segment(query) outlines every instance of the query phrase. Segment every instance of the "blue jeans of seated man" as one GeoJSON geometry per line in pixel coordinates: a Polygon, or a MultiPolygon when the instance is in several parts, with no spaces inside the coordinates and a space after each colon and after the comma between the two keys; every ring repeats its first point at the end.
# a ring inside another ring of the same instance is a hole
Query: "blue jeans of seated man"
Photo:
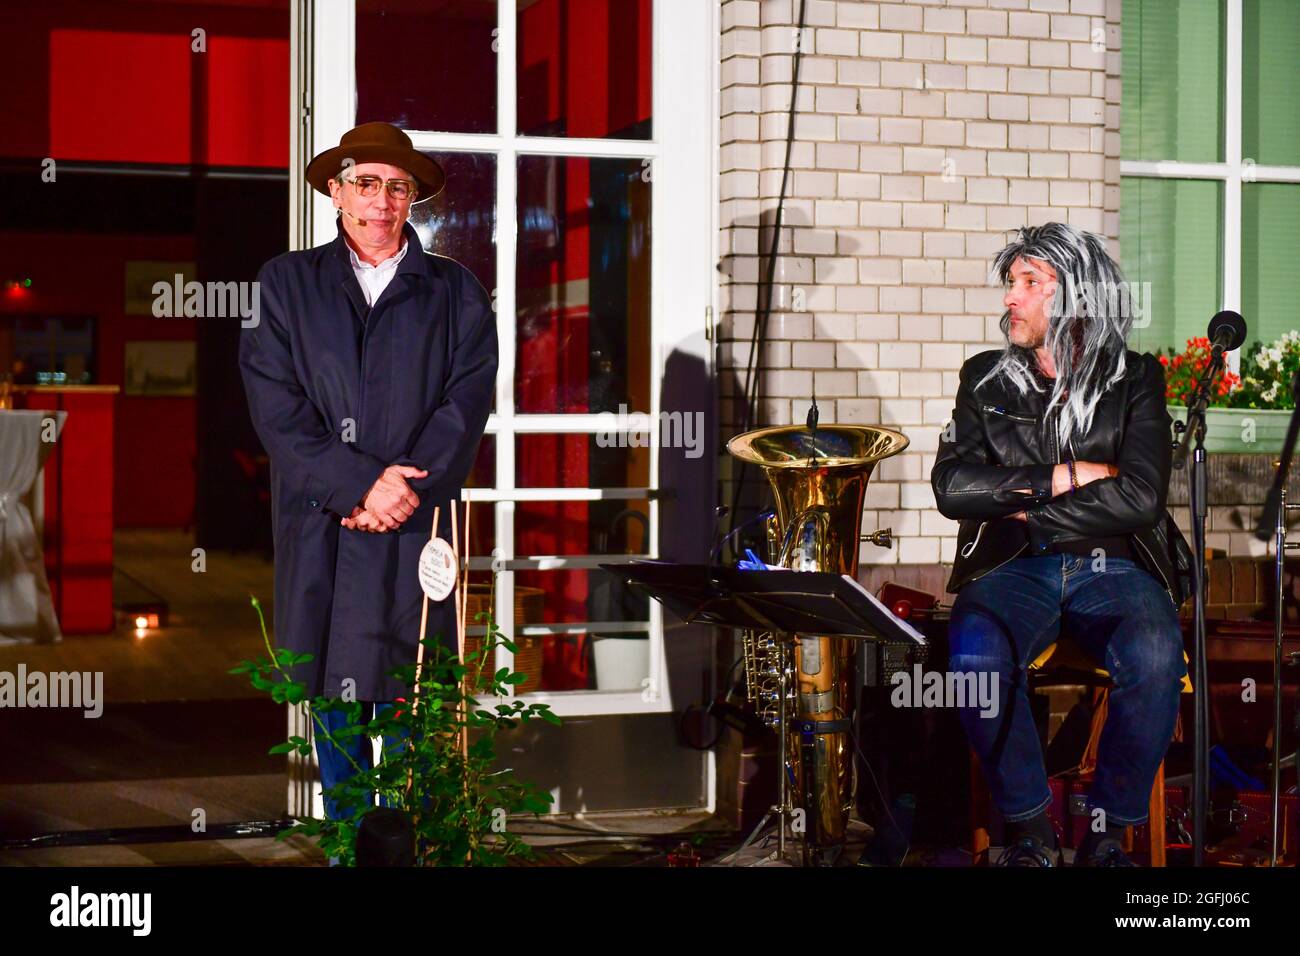
{"type": "Polygon", "coordinates": [[[964,586],[955,600],[950,621],[950,670],[955,673],[989,672],[998,674],[998,709],[994,717],[981,717],[979,706],[962,708],[959,715],[979,759],[994,803],[1008,823],[1031,818],[1046,809],[1051,798],[1037,729],[1030,713],[1026,679],[1028,665],[1064,634],[1109,673],[1112,684],[1087,811],[1101,807],[1109,824],[1132,825],[1146,822],[1153,780],[1173,735],[1185,666],[1181,632],[1175,608],[1156,578],[1130,559],[1109,558],[1102,564],[1093,557],[1060,554],[1016,558],[964,586]]]}
{"type": "MultiPolygon", "coordinates": [[[[360,734],[345,741],[347,753],[317,733],[315,737],[316,750],[322,786],[325,790],[357,773],[348,757],[364,770],[373,767],[373,753],[372,738],[360,734]]],[[[323,711],[316,714],[332,734],[347,726],[347,715],[341,711],[323,711]]],[[[390,702],[362,702],[361,719],[366,722],[385,714],[395,705],[390,702]]],[[[338,820],[343,817],[335,801],[325,795],[324,799],[326,818],[338,820]]],[[[383,750],[387,754],[405,739],[405,734],[383,737],[383,750]]],[[[380,806],[389,806],[387,799],[381,796],[380,806]]],[[[319,727],[313,722],[313,728],[319,732],[319,727]]]]}

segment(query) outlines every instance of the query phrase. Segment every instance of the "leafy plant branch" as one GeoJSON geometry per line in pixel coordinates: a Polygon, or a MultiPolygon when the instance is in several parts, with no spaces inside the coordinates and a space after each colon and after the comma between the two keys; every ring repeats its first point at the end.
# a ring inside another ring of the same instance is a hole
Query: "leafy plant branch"
{"type": "MultiPolygon", "coordinates": [[[[360,703],[316,696],[309,705],[318,736],[345,751],[347,743],[359,736],[384,739],[383,758],[376,767],[364,767],[348,755],[353,775],[327,790],[343,819],[300,819],[278,835],[281,839],[295,833],[318,838],[321,850],[347,864],[354,864],[356,835],[362,819],[374,809],[374,795],[409,816],[416,837],[417,865],[502,865],[533,850],[505,826],[510,816],[548,811],[552,796],[516,779],[509,768],[496,768],[495,738],[498,733],[537,720],[558,726],[560,720],[547,705],[509,698],[511,690],[527,678],[507,667],[491,670],[497,646],[518,652],[486,612],[477,615],[487,631],[479,650],[466,653],[464,662],[451,654],[437,637],[426,639],[423,663],[406,665],[389,672],[410,690],[389,709],[363,723],[360,703]],[[320,715],[332,710],[345,712],[346,725],[330,732],[320,715]],[[495,704],[480,704],[479,695],[495,698],[495,704]]],[[[253,687],[268,693],[278,703],[307,703],[306,685],[294,679],[289,669],[314,658],[272,646],[258,600],[253,598],[267,651],[266,658],[241,662],[231,673],[246,673],[253,687]]],[[[271,748],[269,753],[311,756],[311,742],[297,734],[271,748]]]]}

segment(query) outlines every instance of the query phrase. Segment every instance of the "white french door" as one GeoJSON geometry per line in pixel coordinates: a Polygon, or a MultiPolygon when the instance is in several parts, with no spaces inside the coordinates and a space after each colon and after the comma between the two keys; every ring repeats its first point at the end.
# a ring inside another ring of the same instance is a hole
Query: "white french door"
{"type": "MultiPolygon", "coordinates": [[[[660,712],[672,709],[659,606],[633,602],[601,565],[659,554],[661,508],[659,429],[651,428],[646,448],[600,440],[621,405],[657,424],[661,411],[696,412],[666,403],[661,386],[668,357],[688,357],[713,374],[707,327],[715,296],[717,180],[717,4],[698,0],[301,0],[294,5],[295,172],[360,121],[385,120],[406,129],[417,148],[435,156],[449,173],[445,193],[411,214],[426,249],[456,258],[475,271],[495,302],[501,355],[495,403],[467,499],[474,502],[474,523],[486,533],[470,557],[476,578],[495,578],[495,618],[509,637],[544,646],[545,667],[524,688],[563,716],[660,712]],[[592,641],[638,636],[645,664],[612,690],[583,685],[592,641]]],[[[308,190],[296,193],[290,235],[296,245],[329,243],[337,235],[330,201],[308,190]]],[[[498,667],[513,663],[502,649],[498,667]]],[[[628,419],[613,420],[626,433],[628,419]]]]}

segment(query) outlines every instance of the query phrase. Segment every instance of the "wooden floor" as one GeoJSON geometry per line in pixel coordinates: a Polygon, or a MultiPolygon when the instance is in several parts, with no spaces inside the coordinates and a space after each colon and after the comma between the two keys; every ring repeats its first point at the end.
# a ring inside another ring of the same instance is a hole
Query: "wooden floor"
{"type": "Polygon", "coordinates": [[[192,536],[171,530],[129,530],[115,533],[115,601],[133,601],[151,593],[164,599],[171,609],[167,628],[139,632],[124,626],[109,634],[67,636],[57,644],[0,646],[0,670],[13,671],[21,661],[31,671],[101,671],[104,675],[104,697],[108,703],[219,699],[262,696],[243,679],[227,672],[239,662],[265,652],[256,614],[249,597],[258,596],[270,628],[273,604],[271,563],[258,553],[207,552],[205,571],[192,571],[192,536]]]}
{"type": "MultiPolygon", "coordinates": [[[[286,804],[285,758],[265,753],[286,734],[283,709],[228,671],[242,660],[266,653],[250,595],[257,596],[270,623],[272,611],[272,565],[258,553],[207,552],[204,571],[194,571],[193,537],[171,530],[128,530],[115,533],[115,602],[134,602],[154,595],[166,601],[170,611],[167,627],[141,632],[125,625],[108,634],[67,636],[55,644],[0,646],[0,670],[14,673],[21,662],[29,671],[103,672],[103,716],[88,720],[79,709],[28,709],[5,712],[5,733],[0,736],[0,839],[13,840],[56,831],[190,824],[195,809],[203,809],[209,824],[283,818],[286,804]]],[[[158,863],[323,863],[314,846],[263,840],[234,840],[199,843],[19,850],[0,853],[3,865],[124,865],[158,863]]]]}
{"type": "MultiPolygon", "coordinates": [[[[284,709],[228,671],[240,661],[266,652],[250,596],[256,594],[270,623],[272,610],[272,566],[263,554],[208,552],[205,572],[192,571],[192,538],[175,531],[131,530],[115,534],[115,600],[128,603],[157,595],[170,605],[169,626],[140,634],[127,625],[107,634],[68,636],[53,645],[0,645],[0,671],[15,672],[21,662],[30,671],[103,671],[103,715],[87,720],[78,709],[26,709],[6,711],[0,741],[0,841],[21,841],[53,832],[189,825],[200,808],[208,825],[282,819],[286,809],[285,759],[265,753],[286,734],[284,709]]],[[[326,860],[310,840],[259,838],[114,845],[0,849],[0,866],[280,865],[323,866],[326,860]]],[[[590,839],[581,829],[657,833],[663,849],[675,843],[663,835],[717,826],[707,814],[660,813],[533,826],[527,839],[539,847],[541,865],[664,865],[660,854],[590,839]]]]}

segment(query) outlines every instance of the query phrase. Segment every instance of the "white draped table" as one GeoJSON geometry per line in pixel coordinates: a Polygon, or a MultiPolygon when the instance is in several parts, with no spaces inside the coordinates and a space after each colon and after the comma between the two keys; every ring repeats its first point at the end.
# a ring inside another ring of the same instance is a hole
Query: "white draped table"
{"type": "Polygon", "coordinates": [[[31,506],[38,495],[37,483],[44,464],[66,420],[67,411],[37,410],[0,410],[0,644],[60,641],[61,635],[44,566],[41,544],[31,506]]]}

